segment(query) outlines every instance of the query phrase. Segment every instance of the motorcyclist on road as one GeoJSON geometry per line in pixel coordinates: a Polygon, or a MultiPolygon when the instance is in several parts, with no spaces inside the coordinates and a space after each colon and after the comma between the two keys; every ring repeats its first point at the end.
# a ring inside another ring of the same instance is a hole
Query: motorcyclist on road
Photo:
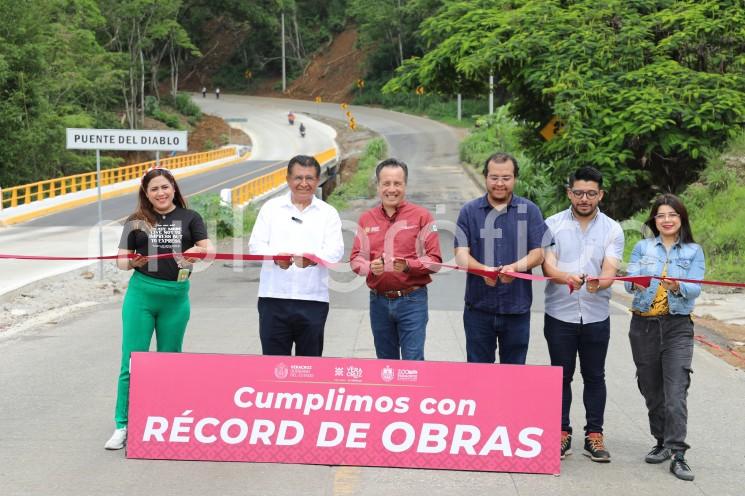
{"type": "Polygon", "coordinates": [[[301,123],[299,127],[299,130],[301,137],[304,137],[306,132],[306,129],[303,123],[301,123]]]}
{"type": "Polygon", "coordinates": [[[288,114],[288,121],[289,125],[294,125],[295,120],[295,116],[293,112],[291,110],[288,114]]]}

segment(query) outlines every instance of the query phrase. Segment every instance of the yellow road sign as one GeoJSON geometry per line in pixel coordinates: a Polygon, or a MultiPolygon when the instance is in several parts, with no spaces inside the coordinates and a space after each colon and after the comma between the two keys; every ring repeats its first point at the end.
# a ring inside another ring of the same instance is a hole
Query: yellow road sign
{"type": "Polygon", "coordinates": [[[562,131],[563,124],[556,116],[552,116],[552,117],[546,125],[539,132],[543,138],[547,141],[549,141],[562,131]]]}
{"type": "Polygon", "coordinates": [[[425,90],[423,86],[418,86],[415,91],[417,95],[423,95],[425,92],[425,90]]]}
{"type": "Polygon", "coordinates": [[[356,83],[357,87],[361,89],[362,88],[366,85],[365,84],[364,80],[360,79],[358,79],[356,83]]]}
{"type": "Polygon", "coordinates": [[[316,96],[315,99],[315,103],[322,103],[322,97],[320,96],[316,96]]]}
{"type": "Polygon", "coordinates": [[[347,110],[348,108],[348,104],[346,103],[341,103],[340,106],[342,110],[347,110]]]}

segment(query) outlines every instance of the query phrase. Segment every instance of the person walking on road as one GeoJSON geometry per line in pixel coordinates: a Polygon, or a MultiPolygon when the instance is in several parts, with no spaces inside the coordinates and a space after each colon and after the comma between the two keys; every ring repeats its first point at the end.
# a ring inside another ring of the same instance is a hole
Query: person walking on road
{"type": "Polygon", "coordinates": [[[409,170],[405,163],[394,158],[389,158],[379,163],[376,168],[377,187],[381,204],[363,213],[358,222],[358,229],[350,256],[350,265],[354,272],[365,277],[369,289],[370,320],[377,357],[383,359],[423,360],[428,311],[427,285],[432,281],[430,274],[436,271],[429,263],[441,263],[442,259],[436,225],[430,212],[423,207],[404,201],[409,170]]]}
{"type": "Polygon", "coordinates": [[[216,99],[219,99],[220,97],[220,88],[218,87],[216,87],[215,91],[216,99]]]}
{"type": "Polygon", "coordinates": [[[206,98],[207,90],[208,89],[204,86],[203,86],[201,91],[202,91],[203,98],[206,98]]]}
{"type": "MultiPolygon", "coordinates": [[[[486,160],[483,171],[487,193],[482,197],[470,201],[463,206],[458,216],[455,240],[455,253],[457,262],[460,266],[473,269],[528,273],[543,262],[542,240],[546,229],[540,209],[532,202],[513,193],[518,173],[518,164],[515,158],[505,153],[495,153],[486,160]]],[[[525,364],[530,334],[530,309],[532,302],[532,286],[529,280],[517,279],[501,273],[497,279],[468,273],[467,277],[463,319],[466,336],[467,362],[494,363],[498,343],[500,364],[525,364]]]]}
{"type": "Polygon", "coordinates": [[[583,398],[586,414],[584,452],[594,462],[610,462],[610,454],[604,443],[603,426],[606,401],[605,364],[610,336],[610,315],[609,308],[612,280],[587,279],[588,276],[607,278],[615,276],[623,256],[624,234],[620,224],[606,215],[597,208],[604,195],[602,174],[595,168],[587,166],[578,169],[569,177],[567,195],[571,203],[569,208],[546,219],[550,238],[544,251],[543,274],[553,278],[546,283],[545,296],[544,332],[552,366],[562,366],[563,372],[561,431],[561,458],[571,454],[572,428],[570,424],[570,409],[572,401],[572,383],[578,355],[584,385],[583,398]]]}
{"type": "Polygon", "coordinates": [[[199,259],[189,255],[209,253],[213,251],[203,220],[197,212],[189,210],[173,175],[164,168],[152,168],[143,176],[138,194],[139,202],[136,211],[127,219],[119,246],[117,265],[121,270],[134,270],[124,300],[122,310],[122,353],[115,413],[116,429],[105,445],[105,449],[118,450],[125,446],[127,434],[130,371],[129,366],[131,352],[148,352],[155,331],[158,352],[180,352],[187,324],[190,316],[189,279],[193,265],[199,259]],[[148,260],[147,255],[175,254],[172,258],[148,260]]]}
{"type": "Polygon", "coordinates": [[[313,156],[298,155],[289,160],[286,178],[290,193],[269,200],[261,207],[249,241],[250,254],[275,255],[292,255],[292,260],[279,260],[264,263],[261,270],[258,295],[259,329],[263,355],[291,355],[294,344],[296,356],[321,356],[324,342],[324,329],[329,309],[328,268],[319,264],[304,255],[313,254],[319,259],[334,263],[340,260],[344,252],[340,218],[337,210],[314,195],[320,181],[321,166],[313,156]]]}
{"type": "Polygon", "coordinates": [[[705,258],[701,247],[694,242],[687,211],[681,200],[672,194],[664,194],[655,199],[645,225],[655,235],[637,242],[632,252],[628,269],[628,276],[657,276],[663,279],[652,279],[648,288],[626,282],[626,290],[634,294],[629,336],[639,389],[643,396],[647,407],[651,434],[657,442],[645,458],[646,463],[658,464],[672,458],[669,469],[677,478],[687,481],[694,481],[694,475],[684,456],[690,446],[685,442],[687,431],[687,392],[691,382],[694,328],[690,315],[701,289],[698,283],[665,279],[665,277],[697,280],[703,279],[705,271],[705,258]]]}

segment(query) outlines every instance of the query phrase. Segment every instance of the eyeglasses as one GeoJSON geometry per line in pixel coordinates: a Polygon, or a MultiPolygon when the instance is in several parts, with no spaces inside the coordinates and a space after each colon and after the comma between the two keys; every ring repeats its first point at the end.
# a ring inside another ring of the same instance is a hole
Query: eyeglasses
{"type": "Polygon", "coordinates": [[[486,177],[488,180],[494,182],[500,182],[506,183],[512,181],[514,178],[514,176],[499,176],[491,175],[486,177]]]}
{"type": "Polygon", "coordinates": [[[581,199],[585,196],[589,199],[594,199],[599,196],[599,191],[593,190],[586,191],[582,190],[570,190],[572,195],[577,199],[581,199]]]}
{"type": "Polygon", "coordinates": [[[656,220],[663,221],[668,219],[673,220],[680,218],[680,214],[676,213],[667,213],[665,214],[656,214],[654,217],[656,220]]]}

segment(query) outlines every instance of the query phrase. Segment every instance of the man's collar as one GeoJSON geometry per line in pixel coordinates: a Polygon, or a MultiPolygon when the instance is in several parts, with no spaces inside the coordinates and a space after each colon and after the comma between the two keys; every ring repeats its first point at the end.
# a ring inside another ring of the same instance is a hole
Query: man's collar
{"type": "MultiPolygon", "coordinates": [[[[407,204],[406,200],[402,200],[397,206],[395,211],[392,217],[397,215],[407,204]]],[[[384,216],[389,217],[383,205],[382,200],[379,206],[379,207],[384,216]]]]}
{"type": "MultiPolygon", "coordinates": [[[[570,216],[570,217],[573,221],[580,222],[580,218],[579,218],[574,214],[574,210],[572,206],[570,205],[568,209],[570,216]]],[[[594,223],[599,217],[601,213],[599,207],[596,207],[593,218],[591,219],[590,223],[594,223]]]]}
{"type": "MultiPolygon", "coordinates": [[[[488,209],[492,209],[494,208],[488,199],[488,193],[481,197],[479,205],[480,208],[488,209]]],[[[518,197],[512,192],[510,202],[505,205],[508,207],[514,207],[518,205],[517,199],[518,197]]]]}
{"type": "MultiPolygon", "coordinates": [[[[285,199],[284,204],[285,206],[297,208],[292,201],[292,192],[290,191],[285,195],[285,199]]],[[[311,199],[311,202],[304,210],[308,208],[318,207],[318,204],[319,200],[314,194],[311,199]]]]}

